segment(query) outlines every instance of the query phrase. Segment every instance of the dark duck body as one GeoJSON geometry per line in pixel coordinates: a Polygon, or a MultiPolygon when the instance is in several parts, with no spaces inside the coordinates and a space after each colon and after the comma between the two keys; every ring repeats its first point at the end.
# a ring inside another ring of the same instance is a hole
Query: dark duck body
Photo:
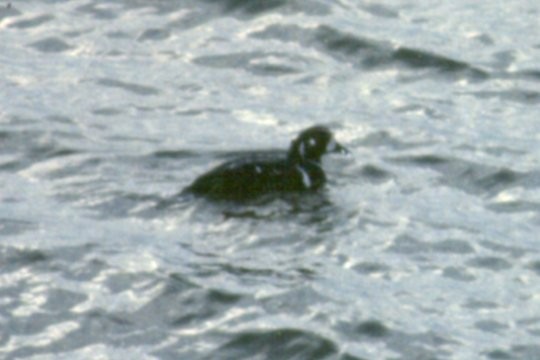
{"type": "Polygon", "coordinates": [[[216,199],[248,199],[271,193],[278,193],[312,191],[319,189],[325,184],[326,177],[321,165],[321,158],[324,154],[333,152],[346,153],[346,149],[335,141],[330,130],[323,126],[313,126],[301,132],[295,140],[293,140],[287,153],[282,156],[270,155],[253,155],[226,162],[199,177],[188,187],[183,191],[216,199]]]}

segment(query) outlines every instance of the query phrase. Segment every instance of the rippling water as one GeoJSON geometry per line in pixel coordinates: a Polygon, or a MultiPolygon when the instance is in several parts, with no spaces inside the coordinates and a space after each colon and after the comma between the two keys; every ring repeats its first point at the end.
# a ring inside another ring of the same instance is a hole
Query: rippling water
{"type": "Polygon", "coordinates": [[[493,2],[373,2],[342,0],[104,1],[13,1],[0,3],[0,357],[7,359],[494,359],[540,359],[540,50],[539,5],[535,1],[493,2]],[[299,130],[317,123],[329,125],[354,156],[326,159],[330,181],[324,192],[257,203],[234,204],[177,198],[178,192],[199,174],[231,156],[252,149],[284,149],[299,130]]]}

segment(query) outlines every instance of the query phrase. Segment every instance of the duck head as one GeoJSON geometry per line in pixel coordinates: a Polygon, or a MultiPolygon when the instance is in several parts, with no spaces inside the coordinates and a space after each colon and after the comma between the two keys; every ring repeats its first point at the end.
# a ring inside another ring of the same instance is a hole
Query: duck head
{"type": "Polygon", "coordinates": [[[295,140],[291,143],[288,155],[289,160],[296,162],[310,161],[313,162],[320,163],[322,156],[328,153],[348,153],[348,150],[343,146],[337,142],[335,140],[331,131],[327,127],[318,125],[309,128],[302,131],[295,140]]]}

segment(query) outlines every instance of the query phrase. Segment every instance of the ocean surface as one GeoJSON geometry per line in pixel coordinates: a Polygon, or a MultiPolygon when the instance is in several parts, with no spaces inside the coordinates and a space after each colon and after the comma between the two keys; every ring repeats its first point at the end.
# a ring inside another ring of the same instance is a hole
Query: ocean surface
{"type": "Polygon", "coordinates": [[[512,360],[540,359],[540,2],[531,0],[500,2],[479,1],[225,0],[5,0],[0,2],[0,359],[269,359],[408,360],[465,359],[512,360]],[[218,202],[177,196],[197,176],[225,160],[248,151],[286,149],[299,131],[316,123],[330,127],[352,155],[327,157],[324,162],[329,180],[324,191],[244,203],[218,202]]]}

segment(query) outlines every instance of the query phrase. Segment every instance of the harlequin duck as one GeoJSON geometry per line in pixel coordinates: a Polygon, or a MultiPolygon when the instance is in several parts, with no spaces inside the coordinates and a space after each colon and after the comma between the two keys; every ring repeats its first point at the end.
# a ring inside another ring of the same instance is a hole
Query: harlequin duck
{"type": "Polygon", "coordinates": [[[327,153],[348,153],[347,149],[335,141],[330,130],[323,126],[313,126],[301,132],[296,139],[292,141],[289,150],[281,155],[255,154],[242,158],[226,162],[210,171],[202,175],[183,191],[216,199],[250,199],[267,193],[297,192],[317,190],[323,186],[326,180],[325,173],[321,166],[321,157],[327,153]]]}

